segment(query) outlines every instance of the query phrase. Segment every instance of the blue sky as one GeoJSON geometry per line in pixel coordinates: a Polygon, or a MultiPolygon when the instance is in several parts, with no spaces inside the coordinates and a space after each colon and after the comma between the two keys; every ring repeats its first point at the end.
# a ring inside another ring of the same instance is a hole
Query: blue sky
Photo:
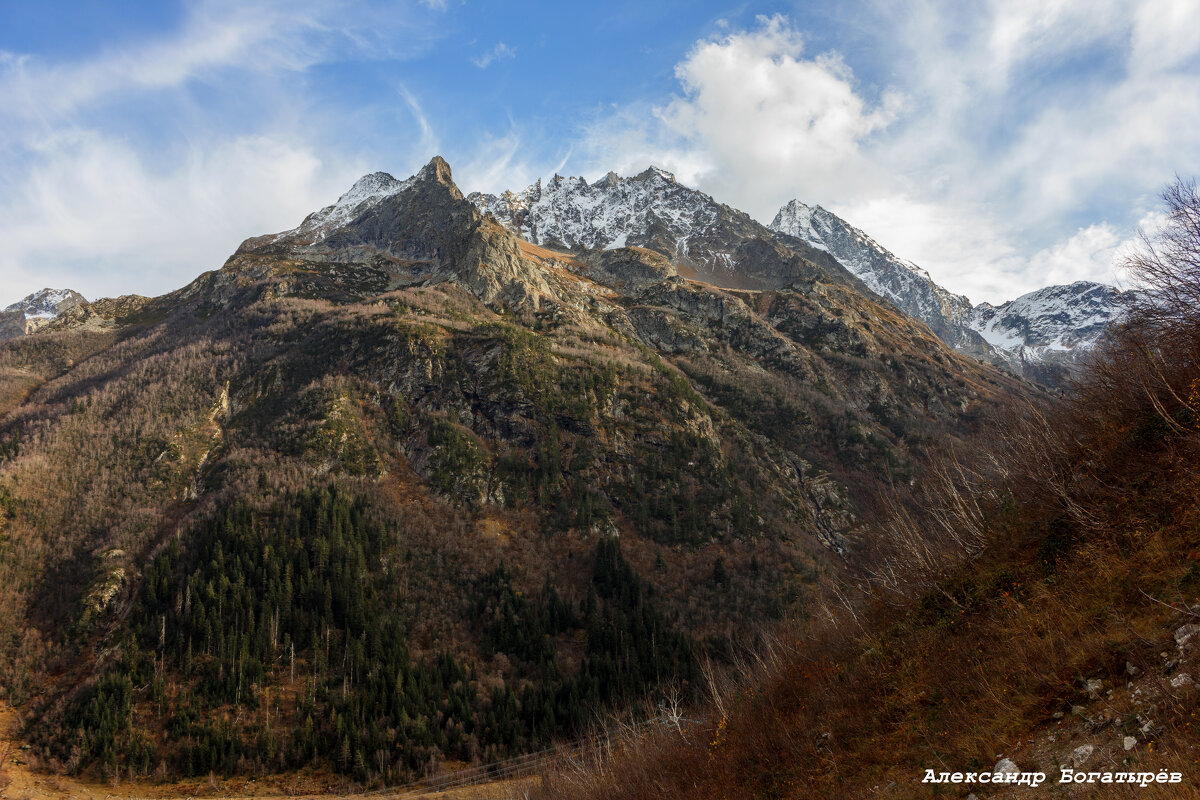
{"type": "Polygon", "coordinates": [[[1175,175],[1200,174],[1200,5],[1190,0],[1054,0],[760,3],[670,2],[557,3],[204,0],[115,4],[90,1],[27,3],[0,0],[0,268],[0,307],[45,285],[74,287],[88,296],[166,292],[217,266],[247,236],[289,228],[371,170],[409,175],[436,153],[448,158],[463,191],[519,188],[556,171],[596,178],[611,169],[630,175],[653,163],[766,223],[792,197],[831,209],[971,300],[1001,301],[1043,285],[1080,279],[1120,281],[1114,262],[1140,225],[1154,226],[1157,191],[1175,175]]]}

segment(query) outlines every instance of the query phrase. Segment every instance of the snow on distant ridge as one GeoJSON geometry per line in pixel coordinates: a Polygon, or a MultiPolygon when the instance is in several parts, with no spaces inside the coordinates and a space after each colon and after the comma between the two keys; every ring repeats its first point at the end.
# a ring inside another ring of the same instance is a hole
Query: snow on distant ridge
{"type": "Polygon", "coordinates": [[[973,307],[965,297],[950,293],[932,280],[928,273],[911,263],[895,256],[858,229],[824,209],[793,200],[781,208],[770,227],[774,231],[804,240],[814,247],[823,247],[874,291],[896,303],[903,311],[926,322],[944,341],[967,353],[988,357],[1023,373],[1026,366],[1045,363],[1072,364],[1097,345],[1110,323],[1122,314],[1131,297],[1111,286],[1085,281],[1039,289],[997,306],[985,303],[973,307]]]}
{"type": "Polygon", "coordinates": [[[44,288],[5,308],[3,312],[22,312],[26,319],[50,320],[56,317],[65,310],[85,302],[85,298],[74,290],[65,289],[44,288]]]}
{"type": "Polygon", "coordinates": [[[865,233],[820,206],[811,207],[797,200],[792,200],[781,208],[769,227],[774,232],[799,239],[827,252],[876,293],[891,300],[904,312],[927,323],[937,335],[952,346],[976,354],[986,348],[965,322],[971,306],[967,298],[950,292],[935,283],[927,273],[913,263],[897,257],[865,233]]]}
{"type": "Polygon", "coordinates": [[[1110,324],[1121,316],[1133,298],[1133,293],[1090,281],[1079,281],[1071,284],[1045,287],[996,306],[983,302],[971,310],[970,325],[997,349],[1006,350],[1027,360],[1041,360],[1050,354],[1078,350],[1082,352],[1094,348],[1110,324]]]}
{"type": "Polygon", "coordinates": [[[620,177],[614,171],[590,184],[584,178],[556,176],[547,181],[540,180],[523,190],[495,195],[473,192],[466,197],[484,213],[490,213],[521,237],[539,245],[609,249],[630,246],[646,246],[653,240],[682,258],[710,269],[736,270],[735,258],[723,248],[720,233],[732,215],[740,213],[721,205],[708,195],[679,184],[672,173],[653,166],[632,177],[620,177]]]}
{"type": "Polygon", "coordinates": [[[346,225],[385,199],[400,193],[412,185],[415,176],[402,181],[385,172],[380,171],[363,176],[333,204],[311,214],[296,228],[275,235],[274,242],[291,238],[302,238],[311,242],[321,241],[330,232],[346,225]]]}

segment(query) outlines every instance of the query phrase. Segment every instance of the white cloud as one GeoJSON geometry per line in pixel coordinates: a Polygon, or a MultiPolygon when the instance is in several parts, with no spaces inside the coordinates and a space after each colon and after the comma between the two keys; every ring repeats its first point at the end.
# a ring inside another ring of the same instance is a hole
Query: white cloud
{"type": "Polygon", "coordinates": [[[864,170],[862,144],[869,136],[885,129],[904,104],[898,92],[885,92],[880,103],[871,105],[858,94],[853,73],[837,53],[824,53],[805,59],[803,38],[782,16],[760,17],[758,30],[736,32],[698,43],[674,71],[685,93],[657,111],[662,123],[682,141],[682,147],[701,151],[705,158],[681,157],[674,159],[689,164],[709,163],[710,167],[698,175],[702,183],[723,199],[762,217],[774,211],[775,199],[797,184],[822,194],[864,170]]]}
{"type": "Polygon", "coordinates": [[[363,37],[350,28],[330,25],[334,19],[330,6],[313,2],[230,2],[226,0],[210,0],[192,5],[179,30],[128,48],[113,48],[83,60],[52,64],[27,56],[0,59],[0,105],[8,116],[41,120],[63,115],[121,92],[159,90],[177,87],[220,70],[302,70],[328,57],[331,51],[350,42],[362,47],[363,37]]]}
{"type": "Polygon", "coordinates": [[[577,156],[573,162],[585,177],[593,179],[612,171],[625,176],[639,172],[649,164],[671,171],[684,185],[699,186],[702,178],[713,171],[715,163],[703,147],[686,147],[678,136],[663,126],[654,108],[649,105],[636,103],[621,109],[603,109],[584,125],[584,134],[576,150],[577,156]]]}
{"type": "Polygon", "coordinates": [[[491,50],[485,52],[479,56],[471,59],[472,64],[481,69],[486,69],[492,62],[514,58],[516,55],[516,48],[509,46],[500,40],[491,50]]]}
{"type": "Polygon", "coordinates": [[[157,293],[177,288],[203,269],[218,268],[242,238],[295,226],[310,211],[333,201],[364,168],[358,164],[330,164],[304,145],[262,136],[240,137],[197,150],[173,169],[155,173],[127,143],[85,131],[57,134],[42,144],[38,166],[30,173],[17,194],[6,197],[0,208],[0,237],[7,243],[0,255],[0,270],[5,276],[5,294],[15,299],[45,285],[67,285],[91,297],[114,292],[157,293]],[[49,270],[39,265],[56,264],[49,270]]]}
{"type": "Polygon", "coordinates": [[[379,168],[345,143],[344,128],[367,115],[387,113],[386,128],[401,141],[391,153],[407,166],[427,158],[438,140],[417,99],[402,86],[396,87],[401,102],[383,112],[325,107],[318,115],[307,108],[303,74],[315,65],[334,59],[398,58],[427,46],[433,34],[420,26],[421,11],[361,0],[332,4],[315,0],[203,0],[189,5],[178,29],[57,63],[16,53],[0,53],[0,213],[2,305],[47,284],[76,288],[91,297],[123,292],[153,293],[178,288],[203,270],[218,267],[244,237],[295,226],[308,212],[334,201],[361,173],[379,168]]]}
{"type": "Polygon", "coordinates": [[[679,177],[765,221],[791,197],[830,207],[901,256],[924,266],[946,287],[980,300],[1001,301],[1059,279],[1113,280],[1110,248],[1131,236],[1145,199],[1174,176],[1200,172],[1200,71],[1200,6],[1190,0],[995,0],[986,6],[926,0],[900,6],[878,2],[857,19],[874,43],[874,73],[888,76],[889,87],[862,87],[844,57],[836,53],[808,54],[801,33],[784,17],[762,18],[748,31],[722,27],[720,36],[700,41],[675,69],[682,93],[662,106],[653,125],[620,114],[590,127],[582,152],[589,167],[598,154],[636,170],[647,162],[684,165],[679,177]]]}
{"type": "Polygon", "coordinates": [[[1035,253],[1028,261],[1028,268],[1040,277],[1043,284],[1067,284],[1081,280],[1097,280],[1112,283],[1117,280],[1115,259],[1124,241],[1115,228],[1104,221],[1081,229],[1067,239],[1035,253]]]}

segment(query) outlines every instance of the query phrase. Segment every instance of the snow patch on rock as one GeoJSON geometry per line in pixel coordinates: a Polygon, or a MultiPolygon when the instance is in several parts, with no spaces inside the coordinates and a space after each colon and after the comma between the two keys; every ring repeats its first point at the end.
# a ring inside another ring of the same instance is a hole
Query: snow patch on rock
{"type": "Polygon", "coordinates": [[[48,321],[55,318],[62,312],[87,301],[81,294],[69,289],[62,289],[44,288],[5,308],[3,312],[22,312],[25,318],[48,321]]]}
{"type": "Polygon", "coordinates": [[[311,214],[296,228],[276,234],[273,240],[302,239],[310,243],[321,241],[329,233],[349,224],[387,198],[398,194],[411,186],[416,176],[402,181],[385,172],[376,172],[364,176],[357,181],[333,204],[311,214]]]}

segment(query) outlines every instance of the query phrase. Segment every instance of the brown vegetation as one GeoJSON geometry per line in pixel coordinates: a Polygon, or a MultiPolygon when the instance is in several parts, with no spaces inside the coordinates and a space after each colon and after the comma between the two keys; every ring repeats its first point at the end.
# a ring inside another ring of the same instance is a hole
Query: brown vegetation
{"type": "Polygon", "coordinates": [[[607,798],[797,798],[830,797],[1007,796],[1001,788],[922,784],[923,771],[989,771],[1002,755],[1051,777],[1041,791],[1102,797],[1198,797],[1200,694],[1192,681],[1200,662],[1183,626],[1200,622],[1200,246],[1200,200],[1193,184],[1180,182],[1165,193],[1171,224],[1129,263],[1150,290],[1068,397],[1052,409],[1020,404],[994,422],[990,447],[935,459],[923,473],[923,511],[893,502],[891,524],[877,532],[885,555],[857,581],[832,588],[827,602],[803,624],[790,628],[730,685],[716,685],[711,706],[698,724],[644,736],[617,737],[590,761],[547,782],[539,797],[607,798]],[[1067,791],[1053,784],[1079,744],[1097,748],[1087,770],[1180,771],[1185,784],[1137,789],[1095,783],[1067,791]]]}

